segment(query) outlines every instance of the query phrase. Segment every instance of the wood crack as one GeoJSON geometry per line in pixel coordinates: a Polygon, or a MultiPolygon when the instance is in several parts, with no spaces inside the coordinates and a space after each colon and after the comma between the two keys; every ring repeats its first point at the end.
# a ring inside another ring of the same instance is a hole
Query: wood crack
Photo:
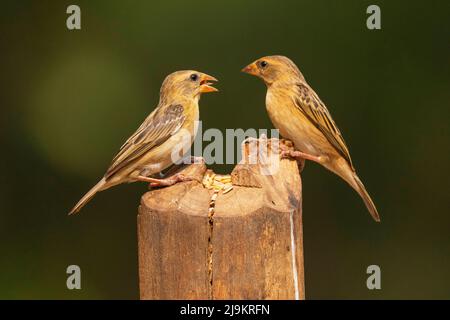
{"type": "Polygon", "coordinates": [[[208,211],[208,234],[207,257],[207,268],[208,276],[207,274],[208,284],[208,298],[213,300],[213,247],[214,225],[214,217],[216,200],[221,190],[223,195],[229,192],[233,189],[230,175],[220,175],[216,174],[211,170],[207,170],[202,182],[203,186],[208,189],[213,190],[213,192],[210,199],[208,211]]]}
{"type": "Polygon", "coordinates": [[[208,243],[207,260],[208,280],[209,290],[208,295],[209,299],[213,299],[213,242],[214,220],[215,200],[218,194],[218,190],[215,190],[211,198],[211,199],[208,211],[208,243]]]}

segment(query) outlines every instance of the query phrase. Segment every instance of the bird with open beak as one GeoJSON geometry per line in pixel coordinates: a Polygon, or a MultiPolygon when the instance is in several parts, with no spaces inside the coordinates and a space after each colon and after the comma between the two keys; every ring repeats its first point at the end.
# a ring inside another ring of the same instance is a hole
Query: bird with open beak
{"type": "Polygon", "coordinates": [[[339,176],[349,184],[362,198],[368,210],[376,222],[381,220],[374,203],[357,175],[350,156],[349,151],[341,133],[327,108],[316,93],[308,84],[299,69],[289,58],[282,56],[268,56],[259,59],[245,67],[242,71],[260,78],[264,81],[267,87],[266,102],[266,108],[273,124],[279,131],[281,136],[290,140],[294,143],[295,151],[283,150],[282,156],[315,161],[339,176]]]}
{"type": "Polygon", "coordinates": [[[198,127],[196,123],[199,119],[199,100],[202,93],[219,91],[212,86],[212,82],[218,80],[213,77],[197,71],[186,70],[171,73],[164,81],[160,90],[160,98],[158,106],[145,120],[137,130],[122,146],[103,177],[74,207],[69,213],[72,214],[77,212],[98,192],[119,184],[139,181],[148,182],[152,186],[168,186],[181,181],[189,180],[189,177],[178,174],[166,179],[157,179],[150,176],[162,171],[183,158],[184,154],[175,153],[174,150],[187,151],[192,144],[198,127]]]}

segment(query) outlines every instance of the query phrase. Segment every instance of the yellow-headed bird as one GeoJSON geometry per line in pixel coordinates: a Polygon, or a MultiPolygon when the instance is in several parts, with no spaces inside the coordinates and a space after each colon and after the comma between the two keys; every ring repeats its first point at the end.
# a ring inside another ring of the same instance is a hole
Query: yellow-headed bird
{"type": "Polygon", "coordinates": [[[299,69],[289,58],[282,56],[268,56],[259,59],[250,64],[241,71],[261,78],[267,86],[266,106],[270,119],[282,136],[292,141],[296,151],[283,151],[283,155],[315,161],[344,179],[362,198],[373,219],[379,222],[380,218],[376,207],[355,171],[348,149],[340,131],[333,120],[329,111],[316,93],[308,84],[299,69]]]}
{"type": "Polygon", "coordinates": [[[199,119],[199,100],[202,93],[218,91],[211,85],[211,81],[218,81],[213,77],[197,71],[188,70],[174,72],[165,78],[160,91],[160,99],[157,107],[145,120],[135,133],[125,142],[116,156],[102,179],[75,205],[70,214],[76,213],[98,192],[119,184],[140,181],[148,182],[153,186],[168,186],[180,181],[190,180],[188,176],[177,175],[166,179],[155,179],[150,176],[169,167],[183,157],[182,151],[187,151],[192,144],[197,130],[196,123],[199,119]]]}

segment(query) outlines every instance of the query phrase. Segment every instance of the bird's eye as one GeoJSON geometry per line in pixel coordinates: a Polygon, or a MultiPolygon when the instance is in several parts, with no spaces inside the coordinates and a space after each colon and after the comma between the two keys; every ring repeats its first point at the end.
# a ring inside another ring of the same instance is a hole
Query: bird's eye
{"type": "Polygon", "coordinates": [[[196,74],[192,74],[191,73],[190,78],[192,81],[197,81],[198,79],[198,75],[196,74]]]}
{"type": "Polygon", "coordinates": [[[263,61],[260,62],[260,66],[263,68],[267,67],[268,63],[268,62],[263,60],[263,61]]]}

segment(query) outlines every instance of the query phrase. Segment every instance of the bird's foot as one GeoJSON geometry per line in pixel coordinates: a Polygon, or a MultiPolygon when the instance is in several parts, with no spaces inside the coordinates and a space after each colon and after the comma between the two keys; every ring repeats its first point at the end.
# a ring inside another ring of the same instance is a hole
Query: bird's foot
{"type": "Polygon", "coordinates": [[[168,178],[160,179],[148,177],[140,176],[138,177],[138,181],[148,182],[149,183],[149,187],[153,188],[156,187],[164,187],[171,186],[179,182],[191,181],[193,178],[186,176],[182,174],[176,174],[168,178]]]}
{"type": "Polygon", "coordinates": [[[281,153],[281,158],[284,159],[291,159],[296,160],[299,168],[299,171],[302,172],[305,166],[305,158],[301,155],[304,155],[300,152],[292,150],[282,150],[281,153]]]}
{"type": "Polygon", "coordinates": [[[305,160],[308,160],[313,161],[318,163],[322,163],[323,157],[319,156],[316,156],[294,150],[282,150],[281,153],[281,158],[288,158],[295,159],[297,162],[299,166],[300,171],[302,171],[305,165],[305,160]]]}

